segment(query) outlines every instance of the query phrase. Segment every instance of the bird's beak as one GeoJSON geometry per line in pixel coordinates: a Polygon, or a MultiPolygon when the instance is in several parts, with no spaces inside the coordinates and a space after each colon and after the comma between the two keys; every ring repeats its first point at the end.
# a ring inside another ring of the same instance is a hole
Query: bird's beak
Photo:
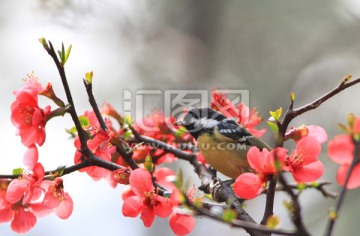
{"type": "Polygon", "coordinates": [[[187,122],[183,121],[179,120],[181,121],[176,121],[172,124],[178,126],[183,126],[187,124],[185,123],[187,122]]]}

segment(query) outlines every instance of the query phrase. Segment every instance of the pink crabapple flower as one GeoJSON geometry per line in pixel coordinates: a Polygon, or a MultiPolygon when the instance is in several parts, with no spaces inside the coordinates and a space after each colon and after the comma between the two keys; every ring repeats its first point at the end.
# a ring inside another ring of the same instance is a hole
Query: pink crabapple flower
{"type": "MultiPolygon", "coordinates": [[[[187,235],[192,231],[195,226],[195,220],[193,216],[188,214],[183,214],[179,212],[174,208],[177,208],[180,203],[180,193],[173,183],[176,179],[176,175],[174,171],[168,168],[159,168],[154,172],[154,176],[156,179],[157,183],[164,187],[168,190],[172,191],[170,199],[173,205],[174,212],[169,216],[169,223],[171,228],[176,235],[187,235]]],[[[194,192],[192,187],[186,194],[190,201],[194,196],[194,192]]]]}
{"type": "MultiPolygon", "coordinates": [[[[344,185],[347,174],[354,157],[354,150],[355,146],[350,136],[348,135],[338,135],[331,140],[328,144],[328,154],[331,160],[340,165],[337,174],[337,182],[342,186],[344,185]]],[[[360,187],[360,163],[356,164],[350,176],[350,178],[346,187],[349,189],[352,189],[360,187]]]]}
{"type": "Polygon", "coordinates": [[[322,176],[324,171],[324,167],[322,163],[317,159],[320,154],[321,150],[321,145],[315,137],[311,136],[306,136],[298,141],[295,151],[288,157],[279,157],[279,159],[284,165],[283,169],[291,172],[296,182],[310,182],[315,181],[322,176]]]}
{"type": "Polygon", "coordinates": [[[155,191],[150,173],[144,169],[138,168],[131,173],[129,181],[130,181],[131,193],[130,191],[126,192],[123,196],[124,203],[122,209],[123,215],[129,217],[137,217],[141,212],[141,218],[145,226],[146,227],[150,227],[152,224],[156,215],[163,218],[169,216],[172,211],[172,205],[169,199],[159,196],[155,191]]]}
{"type": "Polygon", "coordinates": [[[258,130],[255,128],[258,124],[262,122],[262,118],[258,116],[256,109],[254,108],[250,111],[249,107],[242,103],[236,106],[225,96],[227,95],[216,90],[213,90],[212,97],[211,108],[218,111],[222,113],[226,116],[235,118],[237,122],[247,129],[250,133],[257,137],[261,137],[267,131],[264,129],[258,130]]]}
{"type": "Polygon", "coordinates": [[[17,129],[17,134],[21,137],[21,141],[24,145],[28,147],[34,144],[38,144],[40,147],[45,141],[46,136],[45,129],[46,117],[50,112],[50,106],[48,106],[43,109],[38,106],[38,100],[37,95],[27,90],[21,90],[19,91],[15,91],[16,99],[11,105],[11,120],[13,124],[17,129]]]}
{"type": "Polygon", "coordinates": [[[41,163],[36,163],[33,168],[32,173],[27,174],[23,174],[20,178],[12,180],[9,185],[6,192],[6,200],[11,203],[18,203],[22,198],[22,204],[27,204],[32,200],[36,200],[41,196],[42,192],[40,185],[43,180],[44,176],[44,168],[41,163]]]}
{"type": "Polygon", "coordinates": [[[39,155],[37,147],[35,144],[31,144],[26,151],[23,156],[23,163],[27,168],[32,169],[33,169],[35,165],[38,161],[38,157],[39,155]]]}
{"type": "MultiPolygon", "coordinates": [[[[97,130],[93,138],[87,141],[88,148],[98,157],[107,161],[111,161],[111,154],[115,152],[116,148],[115,146],[111,146],[109,140],[110,142],[110,137],[108,132],[100,130],[97,130]]],[[[113,175],[111,171],[106,169],[95,166],[91,166],[78,170],[82,172],[84,171],[95,180],[99,180],[103,178],[107,178],[111,175],[113,175]]],[[[81,162],[82,155],[80,151],[75,151],[74,162],[76,164],[81,162]]],[[[80,141],[77,136],[74,141],[74,144],[77,150],[80,150],[80,141]]]]}
{"type": "Polygon", "coordinates": [[[249,148],[247,155],[247,159],[251,168],[255,170],[257,174],[253,173],[244,173],[238,176],[235,182],[234,186],[234,190],[237,196],[244,199],[250,199],[254,198],[260,194],[263,188],[271,178],[271,177],[277,173],[275,165],[275,154],[278,159],[282,158],[286,158],[287,150],[283,148],[277,148],[273,150],[269,151],[266,148],[261,151],[256,147],[249,148]]]}
{"type": "Polygon", "coordinates": [[[173,212],[170,216],[169,219],[170,226],[173,231],[176,235],[186,235],[190,233],[193,229],[195,226],[195,218],[190,215],[173,212]]]}
{"type": "Polygon", "coordinates": [[[43,181],[41,185],[46,191],[42,204],[47,208],[49,209],[53,209],[55,214],[60,218],[62,219],[66,219],[72,214],[73,208],[73,203],[72,199],[68,193],[64,191],[63,181],[61,178],[57,177],[54,181],[50,181],[48,180],[43,181]]]}
{"type": "Polygon", "coordinates": [[[7,202],[0,207],[0,223],[8,222],[11,221],[11,228],[14,232],[19,233],[26,233],[36,225],[37,217],[41,217],[46,215],[50,213],[50,210],[46,209],[42,204],[38,203],[32,203],[22,204],[18,202],[14,204],[7,202]]]}
{"type": "Polygon", "coordinates": [[[311,125],[307,126],[303,125],[299,127],[293,127],[288,130],[285,135],[285,140],[292,139],[296,142],[307,136],[309,136],[313,137],[321,144],[327,141],[328,138],[326,132],[322,127],[314,125],[311,125]]]}

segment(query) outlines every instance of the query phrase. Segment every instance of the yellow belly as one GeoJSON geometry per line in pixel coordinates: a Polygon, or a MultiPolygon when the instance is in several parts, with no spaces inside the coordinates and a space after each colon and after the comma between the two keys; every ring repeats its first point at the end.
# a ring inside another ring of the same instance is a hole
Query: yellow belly
{"type": "Polygon", "coordinates": [[[249,148],[239,143],[233,141],[229,143],[230,139],[225,142],[217,139],[215,135],[211,136],[207,134],[202,134],[197,140],[199,149],[202,153],[205,159],[214,169],[231,178],[236,178],[243,173],[252,171],[247,161],[246,154],[249,148]]]}

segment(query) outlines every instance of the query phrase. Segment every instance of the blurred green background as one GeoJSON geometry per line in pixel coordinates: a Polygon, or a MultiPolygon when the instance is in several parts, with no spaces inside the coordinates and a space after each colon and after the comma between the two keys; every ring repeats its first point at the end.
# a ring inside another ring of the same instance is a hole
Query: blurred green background
{"type": "MultiPolygon", "coordinates": [[[[288,1],[204,0],[158,1],[144,0],[133,1],[125,0],[31,0],[25,1],[15,0],[11,1],[0,1],[0,71],[2,100],[1,104],[0,141],[4,149],[0,159],[0,172],[6,173],[21,165],[21,157],[24,150],[11,124],[9,107],[14,98],[11,93],[23,85],[21,79],[33,70],[43,83],[51,82],[60,95],[64,97],[55,67],[38,41],[41,36],[50,39],[58,49],[63,42],[74,46],[66,66],[70,85],[80,114],[89,107],[81,79],[87,71],[94,70],[94,90],[98,101],[107,101],[122,111],[124,88],[133,91],[148,89],[205,89],[209,91],[213,88],[228,89],[245,89],[250,91],[250,106],[257,108],[261,116],[267,119],[269,110],[288,107],[290,91],[296,94],[295,106],[302,106],[338,85],[344,76],[351,74],[355,77],[360,76],[360,2],[356,0],[288,1]]],[[[123,218],[121,211],[121,191],[125,188],[110,189],[104,181],[95,183],[82,173],[65,177],[65,187],[74,198],[76,208],[69,220],[63,221],[53,216],[40,219],[35,228],[26,235],[117,235],[122,234],[135,235],[172,235],[167,220],[157,219],[152,229],[145,229],[140,219],[123,218]]],[[[336,123],[345,122],[345,115],[351,112],[359,115],[360,86],[355,86],[329,100],[319,108],[296,119],[291,125],[316,124],[325,128],[330,138],[339,133],[336,123]]],[[[40,149],[40,158],[48,170],[62,164],[72,164],[75,148],[63,129],[71,127],[70,118],[56,120],[47,126],[48,135],[46,144],[40,149]]],[[[321,235],[326,224],[328,210],[334,200],[324,199],[318,191],[310,190],[304,193],[301,201],[305,223],[314,235],[321,235]]],[[[360,228],[355,222],[360,213],[359,190],[351,190],[347,196],[333,235],[357,235],[360,228]]],[[[192,235],[246,234],[239,230],[203,218],[198,220],[192,235]]],[[[337,166],[328,160],[325,143],[321,158],[327,168],[322,179],[335,182],[329,189],[339,191],[335,179],[337,166]]],[[[275,214],[280,215],[282,227],[291,227],[290,220],[282,203],[287,197],[280,194],[276,199],[275,214]]],[[[249,212],[258,221],[262,216],[264,198],[247,203],[249,212]]],[[[0,224],[0,235],[13,235],[8,224],[0,224]]],[[[274,142],[273,134],[269,130],[264,138],[270,143],[274,142]]],[[[148,112],[154,107],[161,106],[160,102],[153,102],[148,112]]]]}

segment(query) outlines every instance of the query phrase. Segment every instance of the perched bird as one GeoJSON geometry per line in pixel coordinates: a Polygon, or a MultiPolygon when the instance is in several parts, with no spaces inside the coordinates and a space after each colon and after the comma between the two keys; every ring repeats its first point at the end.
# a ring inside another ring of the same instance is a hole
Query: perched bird
{"type": "Polygon", "coordinates": [[[201,151],[206,161],[216,170],[229,177],[234,178],[243,173],[253,171],[249,166],[247,159],[247,151],[253,146],[257,146],[261,151],[264,147],[269,150],[271,149],[266,143],[255,137],[233,119],[232,118],[228,118],[222,114],[210,108],[193,108],[187,113],[182,121],[175,122],[176,124],[184,126],[197,141],[199,150],[201,151]]]}

